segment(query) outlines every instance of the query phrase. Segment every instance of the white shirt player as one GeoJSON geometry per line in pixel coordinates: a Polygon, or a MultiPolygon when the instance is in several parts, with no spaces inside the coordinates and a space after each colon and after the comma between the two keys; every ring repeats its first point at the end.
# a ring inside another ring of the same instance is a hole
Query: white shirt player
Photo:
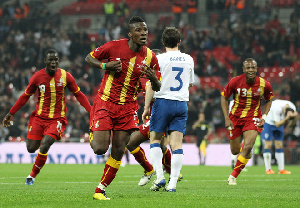
{"type": "Polygon", "coordinates": [[[189,101],[189,85],[194,82],[194,62],[192,57],[188,54],[182,53],[178,50],[179,51],[169,51],[165,53],[157,55],[158,61],[160,68],[162,80],[161,85],[160,91],[154,93],[154,98],[162,98],[172,100],[185,101],[189,101]]]}
{"type": "Polygon", "coordinates": [[[290,108],[296,111],[296,107],[295,106],[292,102],[285,100],[280,100],[278,99],[274,101],[273,100],[271,108],[268,114],[265,122],[268,124],[273,125],[275,125],[275,121],[278,122],[284,119],[285,118],[283,110],[286,105],[288,104],[290,108]]]}

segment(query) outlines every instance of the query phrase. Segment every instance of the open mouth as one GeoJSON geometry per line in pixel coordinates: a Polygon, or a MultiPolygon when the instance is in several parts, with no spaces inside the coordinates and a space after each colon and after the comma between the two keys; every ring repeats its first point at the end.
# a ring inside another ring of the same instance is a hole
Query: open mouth
{"type": "Polygon", "coordinates": [[[147,40],[147,38],[141,38],[140,41],[142,42],[146,42],[147,40]]]}

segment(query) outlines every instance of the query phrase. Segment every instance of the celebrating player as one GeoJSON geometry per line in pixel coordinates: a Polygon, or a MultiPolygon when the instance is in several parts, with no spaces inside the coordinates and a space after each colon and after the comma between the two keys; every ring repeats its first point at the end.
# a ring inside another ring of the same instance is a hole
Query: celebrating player
{"type": "Polygon", "coordinates": [[[162,165],[162,159],[163,155],[160,144],[161,139],[165,131],[168,129],[170,140],[170,145],[172,150],[171,169],[170,180],[168,186],[164,189],[169,192],[175,192],[178,179],[183,162],[183,157],[182,140],[185,133],[188,110],[187,101],[189,101],[189,87],[194,83],[194,62],[192,56],[180,52],[178,48],[181,40],[180,33],[175,27],[167,27],[162,34],[162,39],[163,43],[166,48],[166,53],[157,56],[162,75],[162,83],[161,90],[155,93],[151,89],[146,91],[145,104],[143,115],[143,121],[145,121],[150,112],[150,105],[153,95],[154,95],[155,100],[152,108],[150,122],[150,157],[156,172],[157,177],[150,189],[153,191],[157,191],[166,185],[162,165]]]}
{"type": "Polygon", "coordinates": [[[96,154],[100,155],[105,154],[109,147],[112,133],[112,143],[111,154],[105,165],[104,172],[100,182],[95,191],[94,199],[101,200],[109,200],[105,193],[105,190],[113,180],[120,167],[122,157],[124,153],[125,147],[130,139],[130,135],[134,130],[138,130],[138,123],[137,112],[138,108],[137,97],[137,92],[139,85],[141,76],[144,76],[150,80],[154,91],[160,90],[160,75],[158,62],[156,56],[150,49],[145,46],[147,42],[148,32],[148,28],[145,22],[142,18],[135,16],[130,19],[128,24],[129,34],[128,32],[129,39],[124,39],[111,41],[97,48],[86,56],[86,60],[91,66],[104,69],[105,73],[100,88],[96,97],[91,111],[90,126],[90,143],[93,150],[96,154]],[[108,63],[103,62],[108,60],[108,63]]]}
{"type": "Polygon", "coordinates": [[[32,170],[25,183],[27,185],[33,185],[36,177],[46,162],[47,158],[47,154],[51,146],[56,140],[59,141],[65,129],[67,123],[66,112],[67,110],[65,102],[65,88],[67,87],[74,95],[81,105],[90,113],[91,106],[85,95],[80,90],[75,81],[74,77],[63,69],[58,68],[59,56],[56,50],[51,49],[46,51],[44,60],[46,67],[35,73],[31,78],[28,86],[23,94],[19,98],[9,112],[3,119],[3,125],[7,127],[10,126],[13,120],[13,116],[29,99],[31,95],[38,91],[38,100],[36,104],[36,110],[31,114],[28,126],[28,131],[26,143],[27,149],[29,153],[33,153],[40,148],[39,152],[34,163],[32,170]]]}
{"type": "Polygon", "coordinates": [[[230,136],[230,146],[232,154],[239,154],[236,164],[231,174],[228,179],[228,185],[237,185],[236,179],[251,157],[251,151],[255,142],[259,129],[264,126],[266,118],[271,106],[272,102],[271,100],[273,96],[272,88],[269,82],[260,77],[256,77],[257,69],[257,64],[255,60],[250,57],[243,62],[243,70],[244,74],[233,78],[225,87],[221,95],[221,105],[225,119],[225,126],[228,128],[230,136]],[[265,113],[263,116],[260,109],[262,96],[266,100],[265,108],[265,113]],[[233,94],[234,103],[229,114],[228,103],[228,99],[233,94]],[[244,136],[244,145],[240,153],[241,145],[241,141],[244,136]]]}

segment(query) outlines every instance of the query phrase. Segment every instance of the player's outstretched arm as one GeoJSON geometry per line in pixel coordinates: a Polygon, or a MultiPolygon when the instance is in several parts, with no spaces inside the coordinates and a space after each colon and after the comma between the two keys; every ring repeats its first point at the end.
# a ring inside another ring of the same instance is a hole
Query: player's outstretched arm
{"type": "Polygon", "coordinates": [[[79,103],[86,109],[89,114],[91,110],[91,106],[86,96],[80,91],[79,91],[75,93],[73,93],[79,103]]]}

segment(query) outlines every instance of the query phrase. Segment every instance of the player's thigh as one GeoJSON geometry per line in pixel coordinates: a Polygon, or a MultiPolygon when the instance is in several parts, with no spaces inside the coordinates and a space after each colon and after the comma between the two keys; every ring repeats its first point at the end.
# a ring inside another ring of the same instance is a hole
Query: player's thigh
{"type": "Polygon", "coordinates": [[[110,138],[111,134],[110,131],[95,131],[90,133],[90,141],[91,145],[94,150],[97,149],[102,149],[102,151],[103,151],[107,150],[110,144],[110,138]]]}
{"type": "Polygon", "coordinates": [[[42,140],[36,140],[27,138],[26,143],[27,150],[29,153],[33,153],[40,147],[41,141],[42,140]]]}
{"type": "Polygon", "coordinates": [[[244,149],[248,151],[252,151],[251,150],[253,147],[258,134],[259,133],[255,130],[249,130],[244,132],[243,131],[244,141],[244,149]]]}

